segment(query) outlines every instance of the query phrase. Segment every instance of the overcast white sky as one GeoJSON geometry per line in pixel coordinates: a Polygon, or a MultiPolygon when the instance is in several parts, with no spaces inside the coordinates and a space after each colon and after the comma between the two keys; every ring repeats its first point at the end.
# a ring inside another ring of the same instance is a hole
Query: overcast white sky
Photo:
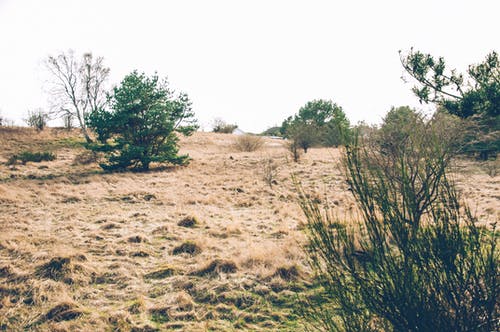
{"type": "Polygon", "coordinates": [[[49,96],[43,92],[45,76],[42,62],[49,55],[72,49],[80,54],[89,51],[104,58],[111,71],[111,84],[116,84],[128,73],[135,69],[168,77],[172,87],[188,93],[200,123],[207,131],[215,116],[237,124],[244,130],[258,132],[280,123],[309,100],[320,98],[330,99],[342,106],[352,123],[362,120],[376,124],[392,106],[405,105],[420,106],[411,92],[411,85],[400,80],[403,73],[397,50],[407,50],[412,46],[421,51],[444,57],[450,66],[464,71],[468,64],[481,62],[490,51],[500,49],[500,0],[423,0],[333,1],[307,0],[301,1],[255,0],[251,1],[223,0],[134,1],[116,0],[0,0],[0,113],[20,125],[28,109],[47,106],[49,96]]]}

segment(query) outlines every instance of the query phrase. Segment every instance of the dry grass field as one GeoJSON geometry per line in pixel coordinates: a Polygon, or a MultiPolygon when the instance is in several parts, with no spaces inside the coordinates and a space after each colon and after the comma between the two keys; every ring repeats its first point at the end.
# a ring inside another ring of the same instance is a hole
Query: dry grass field
{"type": "MultiPolygon", "coordinates": [[[[292,162],[281,140],[266,139],[259,151],[239,153],[234,146],[236,135],[199,133],[181,140],[181,152],[190,154],[192,161],[188,167],[162,168],[143,173],[104,173],[83,147],[77,133],[52,128],[39,133],[26,128],[0,128],[0,290],[0,330],[67,331],[207,331],[266,330],[303,331],[301,320],[293,310],[297,294],[309,292],[312,278],[300,246],[304,243],[304,218],[296,200],[292,174],[296,174],[306,190],[319,202],[328,203],[340,218],[356,218],[355,205],[342,174],[339,149],[312,149],[297,163],[292,162]],[[53,152],[58,158],[48,162],[7,165],[10,156],[24,150],[53,152]],[[266,180],[270,164],[275,173],[266,180]]],[[[487,223],[500,217],[500,177],[494,174],[499,164],[484,165],[459,159],[454,164],[456,182],[481,222],[487,223]]]]}

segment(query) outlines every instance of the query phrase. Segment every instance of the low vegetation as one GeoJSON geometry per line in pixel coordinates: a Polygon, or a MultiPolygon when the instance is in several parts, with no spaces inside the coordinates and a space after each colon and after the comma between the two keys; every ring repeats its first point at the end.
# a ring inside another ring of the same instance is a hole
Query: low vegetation
{"type": "Polygon", "coordinates": [[[229,124],[219,118],[218,118],[213,121],[212,130],[215,133],[222,133],[231,134],[239,127],[235,124],[229,124]]]}
{"type": "MultiPolygon", "coordinates": [[[[423,102],[434,102],[438,108],[433,116],[425,116],[407,106],[391,108],[379,129],[362,123],[352,128],[341,107],[329,100],[314,100],[305,104],[295,115],[285,120],[279,129],[286,140],[283,144],[269,137],[194,133],[197,127],[187,94],[175,94],[160,77],[131,72],[110,94],[103,89],[109,72],[102,60],[86,53],[80,63],[69,53],[49,58],[47,65],[53,75],[60,116],[66,117],[66,128],[46,128],[33,117],[33,128],[0,128],[0,139],[4,143],[0,156],[0,330],[30,330],[51,331],[86,330],[147,331],[177,330],[388,331],[424,330],[489,331],[499,330],[498,240],[497,221],[500,183],[496,173],[498,145],[498,55],[493,51],[482,64],[470,66],[468,83],[454,71],[446,75],[444,61],[412,50],[400,59],[406,71],[418,82],[414,91],[423,102]],[[76,136],[70,128],[73,117],[77,118],[83,137],[76,136]],[[482,163],[455,157],[462,151],[480,158],[482,163]],[[192,160],[190,167],[164,167],[168,165],[185,165],[192,160]]],[[[233,132],[236,126],[219,123],[214,132],[233,132]]]]}
{"type": "MultiPolygon", "coordinates": [[[[39,132],[30,128],[1,128],[0,133],[7,143],[0,156],[6,162],[12,152],[30,148],[34,151],[50,150],[58,158],[41,165],[30,162],[13,167],[0,163],[0,206],[2,222],[0,228],[0,318],[2,329],[71,330],[141,329],[150,330],[198,330],[206,328],[219,331],[248,330],[264,330],[305,331],[306,325],[296,305],[306,301],[325,300],[324,285],[318,282],[301,248],[306,244],[303,231],[309,228],[295,199],[295,187],[290,179],[292,173],[302,180],[304,188],[313,191],[308,196],[318,204],[329,204],[341,216],[348,216],[357,210],[340,166],[335,164],[341,156],[339,149],[312,148],[301,157],[300,163],[291,163],[286,146],[270,138],[261,138],[265,144],[255,153],[235,154],[233,146],[238,136],[200,133],[180,138],[181,153],[189,153],[193,160],[189,167],[141,173],[106,173],[98,165],[99,161],[74,162],[86,150],[77,131],[49,128],[39,132]]],[[[489,230],[488,222],[498,203],[499,178],[487,175],[479,163],[457,159],[459,172],[454,174],[460,181],[460,189],[470,202],[477,202],[477,221],[489,230]]]]}
{"type": "Polygon", "coordinates": [[[51,161],[56,159],[56,157],[54,153],[50,152],[38,152],[24,151],[17,154],[13,155],[8,159],[7,164],[9,165],[13,165],[19,162],[23,163],[21,164],[25,164],[28,162],[34,162],[38,163],[44,161],[51,161]]]}
{"type": "Polygon", "coordinates": [[[49,119],[49,115],[41,109],[35,109],[37,110],[32,110],[28,111],[28,115],[25,121],[27,125],[37,130],[43,130],[46,126],[49,119]]]}
{"type": "Polygon", "coordinates": [[[255,151],[259,149],[263,146],[264,142],[264,140],[259,136],[247,134],[243,135],[237,136],[234,146],[237,151],[246,152],[251,152],[255,151]]]}
{"type": "Polygon", "coordinates": [[[352,222],[332,217],[330,211],[322,212],[318,204],[302,193],[301,204],[308,221],[307,225],[309,241],[307,249],[311,264],[317,275],[321,290],[313,300],[305,301],[304,311],[312,327],[320,331],[388,331],[418,330],[491,331],[499,329],[500,308],[497,300],[500,294],[498,282],[499,252],[497,246],[498,232],[494,224],[491,230],[478,226],[477,221],[459,195],[449,175],[449,163],[455,151],[438,118],[425,123],[416,115],[405,117],[394,122],[409,121],[409,125],[391,131],[396,136],[368,146],[356,141],[346,147],[345,163],[347,179],[359,207],[361,220],[352,222]]]}

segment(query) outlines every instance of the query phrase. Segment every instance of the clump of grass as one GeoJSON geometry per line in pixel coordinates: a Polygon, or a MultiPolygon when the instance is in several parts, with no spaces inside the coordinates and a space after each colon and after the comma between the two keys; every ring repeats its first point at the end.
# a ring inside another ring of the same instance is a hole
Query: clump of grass
{"type": "Polygon", "coordinates": [[[238,269],[237,265],[233,261],[220,259],[215,259],[204,267],[191,273],[192,275],[201,276],[212,275],[216,275],[222,273],[236,273],[238,269]]]}
{"type": "Polygon", "coordinates": [[[150,253],[146,251],[140,250],[139,251],[135,251],[130,253],[130,256],[133,257],[149,257],[150,255],[150,253]]]}
{"type": "Polygon", "coordinates": [[[148,310],[151,316],[151,320],[156,323],[165,323],[171,320],[169,312],[170,308],[170,307],[161,306],[159,307],[154,307],[148,310]]]}
{"type": "Polygon", "coordinates": [[[135,300],[131,302],[127,309],[127,311],[131,313],[132,314],[140,314],[140,313],[145,311],[146,305],[144,298],[140,297],[135,300]]]}
{"type": "Polygon", "coordinates": [[[24,151],[16,155],[13,155],[8,159],[7,164],[9,165],[13,165],[17,163],[18,161],[22,163],[23,165],[27,163],[28,162],[33,162],[52,161],[56,159],[56,155],[51,152],[38,152],[24,151]]]}
{"type": "MultiPolygon", "coordinates": [[[[40,278],[51,279],[57,281],[61,281],[68,284],[72,284],[77,282],[81,280],[83,275],[86,275],[86,272],[82,265],[78,264],[73,261],[76,259],[69,257],[63,257],[59,256],[53,258],[48,262],[36,267],[35,271],[35,275],[40,278]]],[[[85,260],[84,255],[78,259],[81,260],[85,260]]]]}
{"type": "Polygon", "coordinates": [[[237,151],[246,152],[251,152],[255,151],[259,149],[263,146],[264,142],[263,138],[259,136],[251,135],[242,135],[237,137],[236,141],[234,144],[234,146],[237,151]]]}
{"type": "Polygon", "coordinates": [[[9,277],[13,275],[14,275],[14,271],[11,265],[5,265],[0,267],[0,277],[9,277]]]}
{"type": "Polygon", "coordinates": [[[147,242],[147,239],[144,237],[140,235],[136,235],[128,238],[127,241],[130,243],[142,243],[147,242]]]}
{"type": "Polygon", "coordinates": [[[202,251],[201,247],[194,242],[192,241],[186,241],[173,249],[172,253],[174,254],[172,255],[178,255],[184,253],[194,256],[200,254],[202,251]]]}
{"type": "Polygon", "coordinates": [[[278,277],[286,281],[295,281],[300,277],[301,273],[299,267],[296,265],[293,265],[289,266],[282,266],[277,268],[273,275],[273,277],[278,277]]]}
{"type": "Polygon", "coordinates": [[[198,219],[194,216],[188,216],[179,221],[177,225],[182,227],[186,227],[190,228],[199,225],[199,223],[198,219]]]}
{"type": "Polygon", "coordinates": [[[177,273],[177,269],[169,265],[164,265],[151,272],[144,275],[144,278],[149,279],[161,279],[169,277],[177,273]]]}
{"type": "Polygon", "coordinates": [[[58,322],[72,320],[77,318],[84,314],[84,311],[76,304],[72,302],[61,302],[52,308],[45,314],[43,318],[47,320],[58,322]]]}

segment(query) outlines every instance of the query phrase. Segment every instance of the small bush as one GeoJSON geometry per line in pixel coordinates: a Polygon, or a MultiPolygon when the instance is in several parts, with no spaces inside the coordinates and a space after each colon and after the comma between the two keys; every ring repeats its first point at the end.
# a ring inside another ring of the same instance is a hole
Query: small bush
{"type": "Polygon", "coordinates": [[[28,111],[28,116],[25,120],[26,123],[31,127],[35,129],[40,131],[44,129],[46,126],[49,119],[49,118],[48,114],[41,109],[39,109],[32,111],[28,111]]]}
{"type": "Polygon", "coordinates": [[[251,152],[255,151],[259,149],[263,146],[264,142],[263,138],[259,136],[251,135],[240,135],[242,136],[238,136],[234,145],[237,150],[243,152],[251,152]]]}
{"type": "Polygon", "coordinates": [[[7,162],[7,164],[11,165],[16,164],[19,160],[22,164],[26,164],[28,162],[33,162],[52,161],[56,159],[56,157],[53,153],[49,152],[36,152],[24,151],[19,154],[11,156],[7,162]]]}
{"type": "Polygon", "coordinates": [[[300,193],[302,208],[308,221],[307,227],[309,240],[307,251],[311,264],[323,289],[302,308],[313,328],[322,331],[493,331],[499,329],[500,318],[498,272],[499,265],[498,232],[494,226],[489,230],[479,227],[466,205],[459,199],[459,194],[446,174],[453,149],[443,135],[448,133],[439,122],[431,121],[427,123],[420,121],[403,133],[405,137],[393,139],[394,145],[366,146],[357,142],[346,147],[345,158],[346,176],[360,210],[360,220],[354,222],[335,219],[329,211],[324,211],[304,193],[300,193]]]}
{"type": "Polygon", "coordinates": [[[215,119],[213,125],[213,129],[211,130],[215,133],[224,133],[231,134],[238,126],[235,124],[228,124],[222,120],[220,119],[215,119]]]}

